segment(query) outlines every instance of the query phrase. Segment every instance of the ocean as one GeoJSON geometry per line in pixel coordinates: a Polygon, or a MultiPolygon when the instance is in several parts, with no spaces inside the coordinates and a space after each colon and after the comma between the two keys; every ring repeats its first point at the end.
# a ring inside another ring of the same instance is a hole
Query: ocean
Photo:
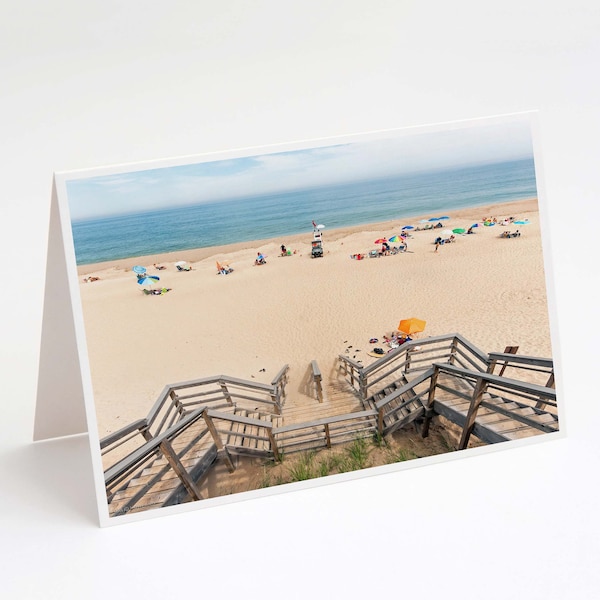
{"type": "Polygon", "coordinates": [[[285,235],[304,233],[311,234],[313,220],[329,229],[394,220],[404,220],[410,225],[410,218],[419,215],[441,216],[445,211],[537,197],[534,163],[532,158],[506,162],[420,173],[389,178],[333,185],[289,192],[151,211],[140,213],[74,221],[72,227],[77,264],[81,265],[126,258],[277,237],[285,244],[285,235]]]}

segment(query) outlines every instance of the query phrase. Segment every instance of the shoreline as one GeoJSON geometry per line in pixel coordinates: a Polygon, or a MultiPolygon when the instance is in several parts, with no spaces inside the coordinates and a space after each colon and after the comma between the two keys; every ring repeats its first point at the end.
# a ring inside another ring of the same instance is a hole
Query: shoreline
{"type": "MultiPolygon", "coordinates": [[[[288,247],[300,244],[310,244],[312,231],[307,228],[307,232],[284,236],[240,242],[224,245],[198,248],[117,259],[77,266],[78,276],[87,276],[111,269],[122,271],[130,271],[134,264],[152,265],[156,263],[173,263],[182,259],[190,263],[200,262],[213,257],[227,255],[275,244],[279,247],[283,243],[288,247]]],[[[534,197],[507,202],[466,207],[444,212],[452,219],[471,219],[482,220],[474,214],[486,216],[491,215],[499,217],[518,215],[538,211],[538,198],[534,197]]],[[[378,235],[384,230],[389,231],[401,227],[400,218],[384,221],[323,230],[324,243],[334,242],[354,234],[372,231],[378,235]]],[[[422,219],[432,217],[430,213],[402,219],[403,224],[415,223],[422,219]]]]}

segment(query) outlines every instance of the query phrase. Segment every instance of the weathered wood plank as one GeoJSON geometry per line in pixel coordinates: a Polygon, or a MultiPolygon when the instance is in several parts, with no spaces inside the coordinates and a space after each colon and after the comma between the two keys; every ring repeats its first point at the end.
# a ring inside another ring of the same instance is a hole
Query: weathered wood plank
{"type": "Polygon", "coordinates": [[[336,423],[342,421],[350,421],[356,419],[362,419],[377,416],[378,412],[377,410],[367,410],[369,411],[364,411],[331,417],[324,418],[309,422],[289,425],[281,427],[273,428],[273,432],[275,435],[285,433],[291,431],[321,426],[328,424],[336,423]]]}

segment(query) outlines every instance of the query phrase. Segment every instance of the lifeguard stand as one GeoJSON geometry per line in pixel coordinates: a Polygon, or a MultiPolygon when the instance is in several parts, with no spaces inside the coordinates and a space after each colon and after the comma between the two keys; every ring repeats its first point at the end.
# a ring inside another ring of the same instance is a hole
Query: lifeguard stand
{"type": "Polygon", "coordinates": [[[322,233],[319,229],[315,227],[313,231],[313,238],[311,252],[311,258],[319,257],[323,257],[322,238],[322,233]]]}

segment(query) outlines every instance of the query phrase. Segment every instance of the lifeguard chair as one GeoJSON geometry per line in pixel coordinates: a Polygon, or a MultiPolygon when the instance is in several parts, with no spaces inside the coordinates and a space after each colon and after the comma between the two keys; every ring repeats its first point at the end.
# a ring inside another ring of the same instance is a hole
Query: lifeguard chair
{"type": "Polygon", "coordinates": [[[319,227],[313,222],[313,236],[311,252],[311,258],[319,257],[323,257],[322,237],[322,233],[319,227]]]}

